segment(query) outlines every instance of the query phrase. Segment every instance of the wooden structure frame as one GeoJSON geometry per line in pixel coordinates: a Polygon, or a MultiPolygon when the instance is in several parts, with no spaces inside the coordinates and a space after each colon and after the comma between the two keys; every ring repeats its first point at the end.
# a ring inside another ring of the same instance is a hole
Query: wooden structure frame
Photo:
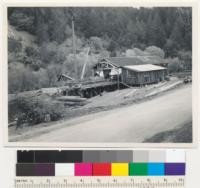
{"type": "Polygon", "coordinates": [[[163,67],[158,66],[149,64],[145,65],[127,66],[122,67],[121,81],[126,84],[134,86],[135,85],[144,85],[148,84],[157,83],[161,81],[164,81],[167,74],[167,69],[163,67]]]}

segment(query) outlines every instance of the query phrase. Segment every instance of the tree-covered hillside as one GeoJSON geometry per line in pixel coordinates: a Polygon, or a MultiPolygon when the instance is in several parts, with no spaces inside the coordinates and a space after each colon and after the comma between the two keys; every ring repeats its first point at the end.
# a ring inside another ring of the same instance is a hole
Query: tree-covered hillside
{"type": "Polygon", "coordinates": [[[163,48],[168,57],[176,55],[178,50],[191,50],[191,36],[192,26],[191,28],[192,21],[191,8],[165,8],[142,8],[138,9],[134,8],[9,8],[8,14],[8,18],[11,24],[15,26],[20,30],[28,31],[36,36],[38,44],[42,44],[46,42],[54,41],[61,43],[67,38],[71,37],[71,21],[73,16],[75,23],[76,34],[81,38],[88,39],[92,36],[96,36],[109,41],[108,50],[114,52],[118,49],[135,47],[140,48],[144,48],[147,46],[154,45],[163,48]]]}
{"type": "Polygon", "coordinates": [[[75,24],[77,63],[80,74],[82,68],[85,55],[86,48],[90,47],[89,59],[86,71],[86,78],[92,75],[91,67],[96,62],[99,57],[116,56],[121,56],[125,55],[128,49],[139,49],[143,51],[151,46],[155,46],[164,52],[165,58],[173,59],[175,63],[183,58],[190,59],[192,48],[192,12],[191,8],[174,8],[170,7],[142,8],[134,8],[128,7],[114,8],[102,7],[96,8],[92,7],[84,8],[49,8],[41,8],[29,7],[31,8],[9,7],[8,12],[9,30],[8,43],[9,57],[8,61],[9,65],[9,92],[14,93],[26,90],[37,89],[43,87],[51,87],[56,85],[57,75],[61,73],[66,73],[73,77],[75,76],[74,67],[74,63],[72,45],[72,34],[71,23],[73,18],[75,24]]]}

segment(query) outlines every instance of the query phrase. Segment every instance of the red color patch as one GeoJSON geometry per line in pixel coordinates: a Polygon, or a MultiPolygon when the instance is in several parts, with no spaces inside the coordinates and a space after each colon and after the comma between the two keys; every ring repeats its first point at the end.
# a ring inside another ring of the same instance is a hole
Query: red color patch
{"type": "Polygon", "coordinates": [[[111,176],[111,164],[109,163],[93,163],[93,176],[111,176]]]}

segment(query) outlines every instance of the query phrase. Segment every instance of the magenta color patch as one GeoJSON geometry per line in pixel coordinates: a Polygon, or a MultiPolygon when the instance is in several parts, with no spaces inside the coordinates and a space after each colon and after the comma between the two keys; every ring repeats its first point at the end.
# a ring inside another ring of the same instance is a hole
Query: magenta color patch
{"type": "Polygon", "coordinates": [[[75,176],[92,176],[92,164],[90,163],[75,163],[75,176]]]}

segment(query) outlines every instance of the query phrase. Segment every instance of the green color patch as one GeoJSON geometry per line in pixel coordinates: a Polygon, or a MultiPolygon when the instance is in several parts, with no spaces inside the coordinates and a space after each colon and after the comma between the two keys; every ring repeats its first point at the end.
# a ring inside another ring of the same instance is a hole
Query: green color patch
{"type": "Polygon", "coordinates": [[[148,167],[147,163],[129,163],[129,175],[132,176],[143,176],[148,175],[148,167]]]}

